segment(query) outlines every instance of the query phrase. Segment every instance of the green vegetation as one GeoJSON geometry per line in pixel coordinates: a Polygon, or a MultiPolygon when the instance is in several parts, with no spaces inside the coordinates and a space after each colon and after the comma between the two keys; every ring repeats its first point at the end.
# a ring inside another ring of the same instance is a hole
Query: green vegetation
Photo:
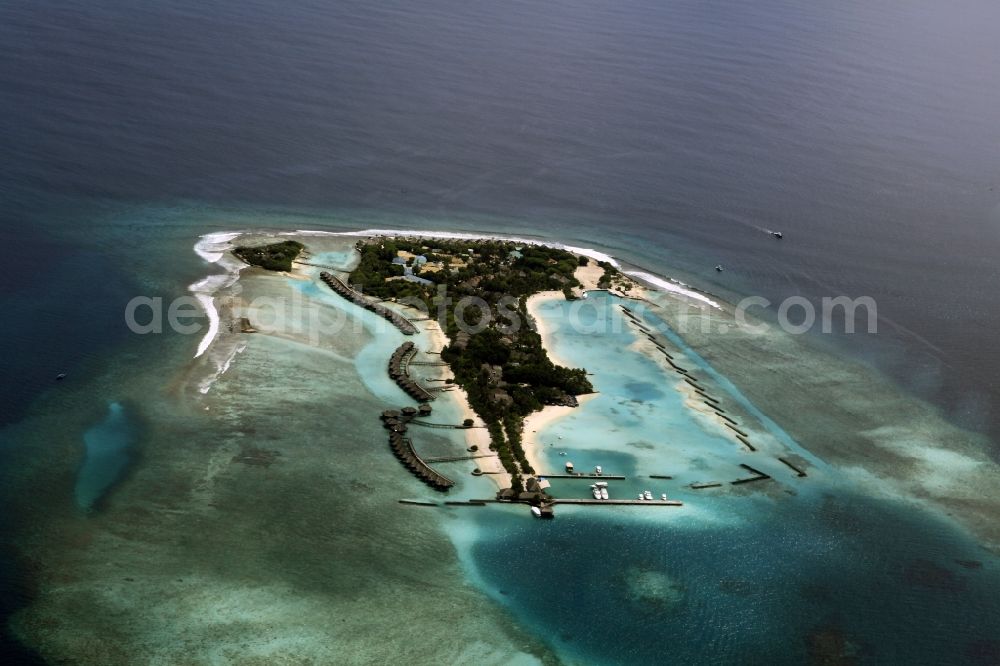
{"type": "Polygon", "coordinates": [[[603,275],[598,282],[598,287],[602,289],[608,289],[612,286],[612,282],[622,274],[610,263],[601,261],[602,262],[598,262],[598,266],[604,269],[603,275]]]}
{"type": "Polygon", "coordinates": [[[301,243],[294,241],[286,241],[262,246],[243,246],[233,249],[233,254],[249,264],[255,266],[259,266],[271,271],[290,271],[292,267],[292,261],[297,257],[304,247],[301,243]]]}
{"type": "Polygon", "coordinates": [[[530,327],[526,307],[527,296],[545,290],[561,291],[570,298],[572,288],[580,286],[573,274],[581,262],[577,256],[560,249],[495,241],[378,239],[358,244],[361,261],[350,277],[351,284],[368,294],[387,299],[408,299],[411,303],[422,304],[433,317],[439,318],[452,343],[442,351],[442,359],[450,364],[456,382],[466,390],[473,408],[486,424],[491,437],[491,445],[514,480],[515,489],[521,487],[520,473],[533,474],[522,448],[523,417],[549,404],[576,404],[575,396],[594,391],[584,370],[554,365],[543,349],[540,336],[530,327]],[[419,275],[434,284],[425,284],[401,279],[404,268],[392,259],[403,256],[419,275]],[[412,255],[426,257],[427,263],[416,267],[412,255]],[[475,305],[462,302],[467,297],[475,297],[475,305]],[[458,325],[460,316],[467,326],[458,325]]]}

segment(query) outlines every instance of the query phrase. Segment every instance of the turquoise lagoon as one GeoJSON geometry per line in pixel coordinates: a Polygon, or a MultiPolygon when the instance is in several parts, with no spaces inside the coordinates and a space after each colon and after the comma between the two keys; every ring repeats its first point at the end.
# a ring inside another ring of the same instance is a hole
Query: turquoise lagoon
{"type": "MultiPolygon", "coordinates": [[[[281,332],[218,339],[219,352],[242,340],[233,353],[190,360],[199,340],[174,336],[133,341],[132,354],[118,354],[94,386],[67,384],[59,390],[75,391],[61,422],[40,418],[24,442],[41,450],[50,441],[71,482],[48,486],[45,497],[12,496],[20,514],[38,517],[24,542],[45,571],[43,592],[13,619],[17,636],[53,659],[91,654],[88,663],[115,664],[198,656],[207,661],[235,648],[266,662],[281,653],[321,663],[367,663],[407,657],[419,662],[716,663],[801,663],[811,655],[857,656],[868,663],[974,661],[995,654],[1000,582],[994,557],[952,524],[897,498],[865,495],[837,470],[810,455],[650,312],[639,313],[676,357],[741,422],[761,451],[748,454],[715,418],[690,408],[678,376],[638,346],[642,339],[623,320],[617,305],[636,306],[595,292],[583,304],[552,300],[541,307],[556,357],[590,371],[599,396],[533,437],[552,471],[570,459],[579,467],[599,464],[630,479],[610,484],[613,497],[631,497],[644,488],[685,501],[683,508],[558,507],[555,521],[535,521],[523,507],[406,507],[398,498],[444,499],[412,478],[390,454],[376,414],[409,401],[383,372],[389,355],[404,338],[382,320],[344,301],[313,281],[246,273],[237,284],[250,304],[259,296],[291,298],[281,332]],[[143,428],[131,473],[107,488],[95,512],[52,510],[72,495],[87,432],[101,431],[109,400],[119,400],[143,428]],[[247,445],[281,452],[269,469],[235,464],[232,457],[247,445]],[[729,482],[746,474],[738,464],[749,463],[777,480],[733,487],[729,482]],[[805,460],[810,476],[800,480],[775,459],[789,452],[805,460]],[[113,654],[89,643],[95,632],[119,636],[113,654]],[[198,388],[229,358],[232,362],[204,394],[198,388]],[[723,488],[694,491],[687,484],[720,480],[723,488]],[[328,328],[313,340],[309,321],[328,328]],[[652,473],[673,475],[670,481],[649,481],[652,473]]],[[[448,498],[489,497],[493,486],[463,462],[441,464],[441,471],[459,482],[448,498]]],[[[464,446],[460,432],[428,430],[413,435],[425,455],[456,453],[464,446]]],[[[315,263],[347,267],[352,257],[341,241],[316,239],[315,263]]],[[[190,249],[190,228],[173,231],[156,267],[190,249]]],[[[204,274],[205,267],[183,265],[191,273],[165,281],[161,293],[174,293],[204,274]]],[[[446,398],[435,402],[435,421],[458,420],[458,406],[446,398]]],[[[588,497],[587,483],[554,482],[556,494],[588,497]]],[[[20,488],[54,474],[38,467],[20,488]]]]}
{"type": "MultiPolygon", "coordinates": [[[[631,498],[645,488],[685,501],[683,508],[558,506],[555,521],[529,521],[522,510],[492,510],[475,516],[477,525],[456,527],[464,562],[480,585],[542,635],[563,658],[580,663],[804,663],[812,659],[857,659],[859,663],[952,663],[990,659],[998,647],[993,638],[1000,619],[1000,571],[976,543],[948,522],[916,513],[904,500],[863,496],[844,478],[802,449],[768,418],[740,422],[758,445],[757,453],[745,452],[715,419],[689,408],[677,386],[680,380],[650,354],[633,348],[639,336],[624,322],[619,303],[635,309],[636,304],[593,291],[587,301],[546,300],[538,310],[550,330],[549,347],[562,362],[589,369],[598,396],[534,435],[547,470],[558,470],[571,459],[579,470],[600,463],[608,473],[626,474],[627,481],[610,481],[611,496],[631,498]],[[796,454],[808,463],[809,476],[801,479],[774,458],[781,455],[796,454]],[[751,475],[737,466],[744,461],[775,479],[733,487],[729,481],[751,475]],[[692,491],[688,483],[722,481],[723,487],[692,491]],[[672,474],[669,481],[646,479],[649,474],[672,474]]],[[[652,312],[641,313],[645,324],[661,333],[679,364],[710,385],[716,398],[750,416],[761,415],[752,402],[696,355],[652,312]]],[[[557,496],[589,497],[589,481],[552,481],[557,496]]]]}

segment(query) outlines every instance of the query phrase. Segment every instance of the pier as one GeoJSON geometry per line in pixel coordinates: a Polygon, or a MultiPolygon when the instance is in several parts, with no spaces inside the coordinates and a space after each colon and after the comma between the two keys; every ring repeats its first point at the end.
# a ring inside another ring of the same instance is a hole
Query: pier
{"type": "Polygon", "coordinates": [[[539,473],[535,475],[540,478],[551,479],[595,479],[618,480],[624,480],[627,478],[623,475],[587,473],[563,473],[551,474],[539,473]]]}
{"type": "Polygon", "coordinates": [[[428,457],[424,459],[425,462],[430,463],[453,462],[494,457],[496,454],[491,453],[489,454],[458,455],[456,456],[446,456],[428,457]]]}
{"type": "Polygon", "coordinates": [[[671,506],[676,507],[683,506],[683,502],[676,500],[666,500],[610,499],[605,500],[589,499],[553,499],[549,504],[556,505],[562,504],[569,505],[583,505],[590,506],[601,505],[654,506],[671,506]]]}
{"type": "Polygon", "coordinates": [[[405,335],[415,335],[418,331],[411,321],[399,313],[373,300],[366,297],[352,288],[342,280],[329,272],[324,271],[320,273],[321,280],[337,293],[353,303],[382,317],[394,325],[405,335]]]}

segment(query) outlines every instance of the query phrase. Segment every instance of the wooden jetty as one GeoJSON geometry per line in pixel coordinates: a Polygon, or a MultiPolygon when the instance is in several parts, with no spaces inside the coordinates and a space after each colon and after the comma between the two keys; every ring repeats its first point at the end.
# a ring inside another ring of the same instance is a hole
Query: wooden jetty
{"type": "Polygon", "coordinates": [[[466,426],[463,424],[451,424],[433,423],[425,421],[412,421],[413,425],[430,428],[447,429],[460,429],[464,430],[476,428],[482,428],[485,426],[466,426]]]}
{"type": "Polygon", "coordinates": [[[777,459],[796,473],[798,477],[806,477],[807,473],[803,470],[784,457],[778,457],[777,459]]]}
{"type": "Polygon", "coordinates": [[[574,473],[570,474],[564,473],[552,474],[538,473],[535,475],[539,478],[552,479],[596,479],[619,480],[624,480],[627,478],[623,475],[604,474],[588,473],[574,473]]]}
{"type": "Polygon", "coordinates": [[[693,483],[689,485],[689,488],[694,489],[705,489],[710,488],[721,487],[723,484],[719,482],[710,482],[706,483],[693,483]]]}
{"type": "Polygon", "coordinates": [[[399,313],[373,300],[366,297],[352,288],[342,280],[329,272],[323,271],[320,275],[321,280],[337,293],[349,301],[382,317],[394,325],[405,335],[415,335],[418,331],[411,321],[399,313]]]}
{"type": "Polygon", "coordinates": [[[447,456],[427,457],[423,460],[428,463],[453,462],[495,457],[495,453],[490,453],[488,454],[477,454],[467,455],[447,456]]]}
{"type": "Polygon", "coordinates": [[[425,500],[409,499],[399,499],[398,503],[402,504],[422,506],[439,506],[437,502],[425,500]]]}
{"type": "Polygon", "coordinates": [[[555,498],[549,504],[556,505],[562,504],[571,505],[584,505],[588,506],[605,505],[615,505],[619,506],[623,505],[634,506],[671,506],[676,507],[683,506],[683,502],[676,500],[661,500],[615,499],[602,500],[592,499],[567,499],[555,498]]]}

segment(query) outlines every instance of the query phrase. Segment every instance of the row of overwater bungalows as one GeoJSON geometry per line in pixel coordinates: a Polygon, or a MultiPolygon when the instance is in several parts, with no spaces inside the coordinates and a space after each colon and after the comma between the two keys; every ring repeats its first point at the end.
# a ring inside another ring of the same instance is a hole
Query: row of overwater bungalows
{"type": "Polygon", "coordinates": [[[399,313],[376,302],[367,298],[363,295],[332,274],[324,271],[320,275],[321,280],[337,293],[352,302],[382,317],[394,325],[405,335],[412,335],[417,333],[416,327],[407,319],[399,313]]]}
{"type": "Polygon", "coordinates": [[[454,482],[433,469],[417,455],[413,449],[411,440],[405,436],[407,429],[407,416],[388,411],[383,413],[382,418],[385,427],[390,431],[389,438],[390,446],[395,456],[417,477],[436,490],[445,491],[453,486],[454,482]]]}
{"type": "Polygon", "coordinates": [[[389,360],[388,371],[390,376],[402,390],[419,402],[428,402],[436,397],[408,376],[407,372],[407,364],[409,360],[417,352],[414,343],[407,341],[395,350],[389,360]]]}

